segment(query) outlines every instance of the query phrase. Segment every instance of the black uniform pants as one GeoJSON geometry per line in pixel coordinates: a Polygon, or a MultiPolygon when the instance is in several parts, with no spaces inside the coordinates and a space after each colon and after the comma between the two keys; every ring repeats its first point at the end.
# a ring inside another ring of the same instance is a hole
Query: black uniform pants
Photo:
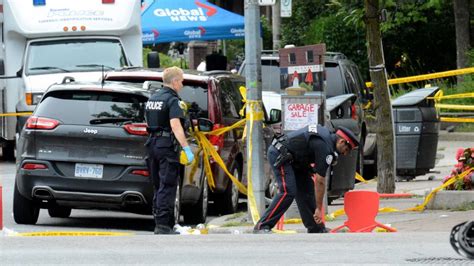
{"type": "Polygon", "coordinates": [[[156,224],[168,226],[172,228],[174,225],[174,207],[179,177],[179,158],[177,152],[174,151],[173,147],[157,147],[153,143],[148,146],[148,155],[149,157],[147,162],[154,187],[153,210],[154,219],[156,224]]]}
{"type": "Polygon", "coordinates": [[[256,225],[254,229],[273,228],[281,217],[287,210],[295,198],[304,225],[307,229],[309,233],[320,233],[324,228],[324,224],[317,224],[314,220],[313,215],[315,211],[316,207],[314,186],[314,182],[312,179],[308,168],[303,169],[295,168],[289,163],[284,164],[278,168],[273,166],[277,158],[280,153],[272,144],[268,150],[267,154],[268,160],[274,173],[275,179],[278,185],[278,192],[265,212],[256,225]]]}

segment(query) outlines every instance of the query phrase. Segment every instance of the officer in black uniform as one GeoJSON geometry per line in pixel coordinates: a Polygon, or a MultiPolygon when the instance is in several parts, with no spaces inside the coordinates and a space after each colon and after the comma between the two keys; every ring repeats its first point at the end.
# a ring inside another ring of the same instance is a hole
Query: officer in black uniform
{"type": "Polygon", "coordinates": [[[194,156],[188,144],[182,124],[184,117],[184,113],[180,105],[180,99],[177,93],[183,88],[183,71],[177,67],[170,67],[163,70],[163,79],[164,87],[156,91],[150,98],[145,107],[145,115],[148,126],[149,138],[146,144],[148,152],[147,162],[154,186],[153,213],[156,225],[154,231],[155,234],[176,234],[173,230],[174,222],[174,205],[179,177],[179,160],[180,146],[183,149],[189,162],[193,160],[194,156]]]}
{"type": "Polygon", "coordinates": [[[280,218],[287,210],[295,198],[305,227],[309,233],[323,233],[327,232],[322,219],[322,208],[325,191],[325,177],[328,167],[335,164],[339,154],[345,155],[358,146],[358,139],[348,128],[340,127],[334,135],[325,127],[318,125],[310,125],[274,139],[267,153],[268,160],[273,170],[279,190],[272,202],[254,228],[254,233],[270,233],[280,218]],[[315,181],[310,177],[315,176],[315,181]]]}

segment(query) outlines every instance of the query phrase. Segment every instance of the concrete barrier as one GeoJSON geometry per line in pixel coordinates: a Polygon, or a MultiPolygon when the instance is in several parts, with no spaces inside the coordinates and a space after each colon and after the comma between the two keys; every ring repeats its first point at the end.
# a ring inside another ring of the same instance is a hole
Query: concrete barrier
{"type": "Polygon", "coordinates": [[[472,209],[474,206],[474,191],[459,191],[447,190],[443,190],[438,192],[434,195],[432,200],[426,205],[427,209],[436,210],[455,210],[472,209]]]}
{"type": "Polygon", "coordinates": [[[3,229],[3,200],[2,187],[0,184],[0,231],[4,230],[3,229]]]}

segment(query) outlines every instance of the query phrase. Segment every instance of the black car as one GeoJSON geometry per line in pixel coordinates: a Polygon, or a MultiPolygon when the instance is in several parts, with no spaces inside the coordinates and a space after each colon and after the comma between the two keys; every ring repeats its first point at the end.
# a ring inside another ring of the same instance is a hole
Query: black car
{"type": "MultiPolygon", "coordinates": [[[[344,54],[335,52],[326,52],[324,59],[326,78],[326,95],[328,99],[334,97],[351,94],[357,96],[351,102],[350,110],[345,113],[350,113],[350,118],[354,121],[348,120],[344,121],[339,118],[338,125],[349,127],[344,123],[352,123],[357,120],[359,131],[354,133],[360,136],[360,142],[359,155],[357,165],[357,172],[365,177],[364,169],[368,169],[372,172],[376,159],[375,150],[375,135],[370,133],[370,120],[363,107],[372,97],[364,81],[357,65],[351,60],[347,58],[344,54]]],[[[335,114],[334,113],[330,116],[344,116],[344,113],[335,114]]],[[[342,111],[340,108],[337,112],[342,111]]]]}
{"type": "MultiPolygon", "coordinates": [[[[339,108],[330,111],[332,119],[337,118],[334,124],[354,129],[356,134],[360,137],[360,143],[359,156],[357,162],[357,171],[364,176],[364,169],[368,169],[372,173],[375,166],[376,159],[375,138],[375,134],[371,134],[369,129],[370,121],[362,106],[373,97],[367,88],[357,65],[343,54],[338,52],[326,52],[324,58],[324,64],[326,87],[326,98],[329,99],[336,96],[352,94],[357,98],[351,98],[350,110],[339,108]],[[355,120],[358,126],[353,126],[355,120]],[[345,116],[350,113],[349,119],[345,116]],[[340,113],[343,109],[345,113],[340,113]],[[338,114],[333,112],[340,112],[338,114]]],[[[279,56],[278,51],[262,51],[261,59],[262,77],[262,91],[267,92],[283,93],[285,88],[281,87],[280,77],[279,56]]],[[[246,62],[244,61],[239,70],[238,74],[245,75],[246,62]]],[[[272,95],[267,93],[265,96],[272,95]]]]}
{"type": "Polygon", "coordinates": [[[17,148],[17,171],[14,192],[13,215],[16,222],[20,224],[36,224],[40,209],[47,209],[51,217],[69,217],[73,208],[88,208],[119,209],[137,213],[151,213],[153,189],[145,162],[145,151],[144,146],[147,136],[144,114],[144,105],[149,96],[149,92],[141,87],[116,82],[94,83],[83,83],[70,82],[52,85],[45,94],[31,117],[29,117],[21,133],[17,148]]]}

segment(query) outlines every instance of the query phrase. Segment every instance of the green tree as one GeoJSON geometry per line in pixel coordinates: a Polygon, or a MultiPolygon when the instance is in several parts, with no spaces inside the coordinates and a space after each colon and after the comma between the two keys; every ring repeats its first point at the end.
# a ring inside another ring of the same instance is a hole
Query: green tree
{"type": "Polygon", "coordinates": [[[377,171],[379,179],[377,185],[377,191],[380,193],[394,193],[395,189],[394,133],[393,133],[392,112],[383,52],[379,16],[380,13],[378,0],[365,0],[365,9],[366,13],[365,20],[367,27],[367,39],[370,70],[371,79],[374,85],[374,108],[376,116],[376,131],[377,153],[377,171]]]}
{"type": "Polygon", "coordinates": [[[297,46],[307,45],[304,40],[309,31],[309,28],[312,20],[324,13],[325,8],[328,1],[320,0],[293,0],[292,18],[282,18],[282,47],[286,44],[293,44],[297,46]]]}

